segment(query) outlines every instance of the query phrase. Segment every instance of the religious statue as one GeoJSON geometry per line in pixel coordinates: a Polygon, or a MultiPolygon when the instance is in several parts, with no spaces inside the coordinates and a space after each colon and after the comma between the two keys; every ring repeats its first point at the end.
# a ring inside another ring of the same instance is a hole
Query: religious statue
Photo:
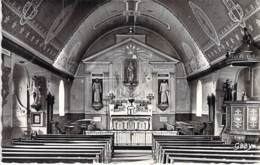
{"type": "Polygon", "coordinates": [[[234,83],[233,87],[232,85],[232,99],[233,101],[237,101],[237,83],[234,83]]]}
{"type": "Polygon", "coordinates": [[[243,101],[247,101],[248,99],[247,100],[247,95],[245,91],[242,93],[242,97],[241,100],[243,101]]]}
{"type": "Polygon", "coordinates": [[[251,55],[253,55],[255,51],[260,49],[260,46],[256,43],[246,27],[244,27],[244,34],[242,40],[242,45],[236,49],[234,53],[241,56],[240,58],[245,58],[246,53],[248,56],[247,52],[250,52],[251,55]]]}
{"type": "Polygon", "coordinates": [[[130,81],[130,83],[134,81],[134,69],[135,69],[133,65],[132,61],[130,61],[128,66],[127,69],[127,78],[129,83],[130,81]]]}
{"type": "Polygon", "coordinates": [[[101,79],[97,79],[97,78],[93,80],[92,85],[92,105],[94,109],[98,110],[102,108],[103,107],[102,104],[102,81],[101,79]]]}
{"type": "Polygon", "coordinates": [[[101,85],[98,79],[95,79],[92,86],[93,94],[93,102],[96,103],[100,103],[101,102],[101,98],[102,90],[101,85]]]}
{"type": "Polygon", "coordinates": [[[162,80],[162,82],[160,84],[159,95],[160,93],[160,99],[159,103],[162,104],[168,104],[168,100],[169,90],[168,82],[166,80],[162,80]]]}
{"type": "Polygon", "coordinates": [[[33,86],[32,92],[33,100],[32,106],[33,105],[37,105],[39,103],[40,99],[41,95],[40,97],[40,91],[38,86],[37,88],[34,84],[33,86]]]}
{"type": "Polygon", "coordinates": [[[42,100],[44,97],[46,93],[46,79],[44,77],[40,76],[33,76],[32,81],[31,91],[32,101],[31,107],[37,110],[37,111],[41,109],[42,108],[43,100],[42,100]]]}
{"type": "Polygon", "coordinates": [[[164,111],[165,110],[169,107],[169,89],[168,80],[164,79],[162,80],[158,80],[158,106],[160,109],[164,111]]]}
{"type": "Polygon", "coordinates": [[[136,85],[137,83],[137,61],[133,59],[127,59],[125,60],[124,75],[124,83],[127,85],[136,85]]]}
{"type": "Polygon", "coordinates": [[[232,80],[231,82],[228,78],[225,83],[223,85],[224,97],[224,101],[231,101],[232,99],[232,91],[231,84],[232,80]]]}

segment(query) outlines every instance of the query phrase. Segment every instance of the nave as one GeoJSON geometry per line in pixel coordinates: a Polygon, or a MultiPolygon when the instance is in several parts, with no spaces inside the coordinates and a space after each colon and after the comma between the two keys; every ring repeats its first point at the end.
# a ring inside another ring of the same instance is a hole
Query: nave
{"type": "Polygon", "coordinates": [[[162,164],[187,163],[225,163],[250,164],[259,163],[260,157],[260,145],[253,145],[249,148],[239,149],[233,144],[226,144],[217,136],[207,136],[195,135],[191,136],[183,135],[179,136],[175,135],[153,135],[153,142],[152,146],[140,147],[119,147],[114,145],[114,134],[108,134],[106,135],[37,135],[29,139],[15,139],[12,141],[12,145],[2,147],[2,161],[6,163],[16,162],[19,163],[30,163],[34,162],[41,163],[56,163],[60,162],[67,163],[73,163],[77,162],[84,163],[111,163],[115,164],[120,163],[147,163],[151,164],[158,163],[162,164]]]}

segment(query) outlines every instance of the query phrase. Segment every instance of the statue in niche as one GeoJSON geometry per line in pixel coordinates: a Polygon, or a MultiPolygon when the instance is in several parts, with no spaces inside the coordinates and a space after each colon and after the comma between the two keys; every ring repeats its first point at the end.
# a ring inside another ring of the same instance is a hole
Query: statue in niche
{"type": "Polygon", "coordinates": [[[102,79],[96,79],[98,78],[92,80],[92,106],[95,110],[99,110],[103,107],[102,100],[103,91],[102,90],[102,79]]]}
{"type": "Polygon", "coordinates": [[[124,76],[124,83],[127,85],[137,85],[137,61],[133,59],[127,59],[126,61],[125,59],[124,76]]]}
{"type": "Polygon", "coordinates": [[[159,85],[158,90],[159,88],[158,93],[158,105],[161,110],[164,110],[168,108],[169,104],[169,88],[168,81],[167,79],[163,79],[161,80],[157,80],[159,81],[158,84],[159,85]]]}
{"type": "Polygon", "coordinates": [[[39,88],[41,87],[33,85],[32,92],[33,101],[32,106],[35,105],[39,104],[41,96],[39,88]]]}
{"type": "Polygon", "coordinates": [[[130,83],[134,81],[134,67],[132,62],[130,60],[130,62],[127,68],[127,77],[129,83],[130,81],[130,83]]]}
{"type": "Polygon", "coordinates": [[[47,88],[46,84],[46,80],[45,77],[39,76],[33,76],[32,79],[32,84],[31,88],[32,90],[31,94],[32,98],[32,102],[31,107],[37,110],[37,111],[41,109],[42,107],[44,97],[46,93],[46,88],[47,88]]]}

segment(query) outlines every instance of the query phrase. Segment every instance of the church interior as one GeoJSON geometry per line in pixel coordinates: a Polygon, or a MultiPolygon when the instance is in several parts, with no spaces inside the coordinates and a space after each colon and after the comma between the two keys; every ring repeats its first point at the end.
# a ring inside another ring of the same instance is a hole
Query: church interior
{"type": "Polygon", "coordinates": [[[260,31],[260,0],[18,0],[1,0],[2,7],[1,92],[2,99],[1,122],[2,128],[1,139],[2,163],[29,163],[33,162],[44,163],[128,163],[159,163],[163,164],[206,163],[221,163],[254,164],[260,162],[260,31]]]}

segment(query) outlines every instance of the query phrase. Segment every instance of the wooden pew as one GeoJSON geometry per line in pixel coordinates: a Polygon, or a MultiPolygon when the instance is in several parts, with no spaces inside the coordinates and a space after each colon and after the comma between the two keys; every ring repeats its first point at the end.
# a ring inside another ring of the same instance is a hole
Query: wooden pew
{"type": "Polygon", "coordinates": [[[57,134],[45,135],[37,135],[39,136],[35,137],[35,140],[49,140],[47,141],[56,140],[62,140],[69,141],[67,140],[79,141],[90,140],[92,139],[101,140],[105,141],[104,140],[108,141],[108,147],[107,147],[109,151],[108,151],[111,156],[113,152],[114,140],[114,133],[105,133],[107,134],[97,135],[64,135],[57,134]]]}
{"type": "Polygon", "coordinates": [[[34,139],[37,140],[41,140],[50,141],[54,140],[56,141],[60,140],[65,141],[63,140],[67,141],[71,140],[76,141],[83,141],[85,140],[92,141],[93,139],[96,140],[106,141],[108,145],[107,145],[105,150],[106,154],[105,154],[107,159],[110,161],[113,153],[114,139],[114,134],[112,133],[108,133],[110,134],[102,135],[54,135],[56,134],[48,135],[39,135],[34,139]]]}
{"type": "Polygon", "coordinates": [[[177,144],[171,143],[159,143],[161,142],[157,143],[157,147],[154,149],[158,152],[155,153],[160,157],[157,157],[157,160],[161,162],[161,160],[164,160],[165,151],[167,150],[176,149],[176,148],[180,150],[186,148],[191,149],[191,150],[196,148],[194,147],[200,148],[217,149],[227,148],[231,150],[232,148],[233,150],[233,146],[229,145],[217,144],[207,144],[199,143],[191,144],[193,143],[188,144],[182,143],[184,144],[175,143],[177,144]]]}
{"type": "Polygon", "coordinates": [[[59,154],[64,154],[65,156],[72,155],[77,156],[75,157],[80,156],[81,153],[91,154],[93,158],[93,152],[95,153],[95,157],[94,161],[96,162],[100,162],[101,163],[105,161],[103,158],[104,158],[104,146],[75,146],[56,146],[48,146],[24,145],[14,145],[11,147],[4,147],[2,150],[3,157],[8,156],[13,156],[11,155],[7,155],[9,152],[9,154],[13,152],[21,153],[22,152],[31,152],[33,153],[29,155],[33,157],[38,156],[37,153],[40,152],[46,152],[51,155],[55,156],[55,154],[62,157],[63,156],[59,154]]]}
{"type": "Polygon", "coordinates": [[[220,138],[216,136],[207,136],[197,135],[189,136],[185,135],[179,136],[160,136],[154,135],[153,138],[152,153],[153,151],[154,160],[159,160],[158,155],[160,155],[161,151],[160,144],[165,146],[169,145],[180,146],[194,145],[201,146],[201,145],[206,146],[214,144],[214,145],[223,144],[223,142],[219,141],[220,138]],[[215,141],[212,141],[213,140],[215,141]]]}
{"type": "Polygon", "coordinates": [[[70,159],[76,162],[95,163],[101,163],[103,162],[102,157],[102,150],[98,149],[94,149],[82,148],[78,149],[62,148],[36,148],[37,146],[32,147],[28,148],[13,146],[11,147],[6,147],[2,148],[2,152],[3,162],[55,162],[59,161],[64,162],[70,162],[70,159]]]}
{"type": "Polygon", "coordinates": [[[167,136],[153,135],[153,143],[152,141],[153,147],[156,143],[156,141],[164,140],[169,141],[171,140],[176,141],[190,141],[194,142],[201,141],[210,141],[214,140],[215,141],[219,141],[220,139],[220,137],[216,136],[200,136],[202,135],[190,136],[185,135],[179,136],[173,136],[171,135],[167,136]]]}
{"type": "Polygon", "coordinates": [[[54,140],[67,140],[65,141],[72,140],[78,140],[76,141],[89,140],[94,139],[105,140],[109,141],[108,148],[110,154],[111,156],[113,152],[114,140],[114,134],[112,133],[108,133],[105,135],[65,135],[67,136],[58,134],[57,135],[53,134],[49,135],[39,135],[33,139],[38,140],[49,140],[47,141],[54,140]]]}
{"type": "Polygon", "coordinates": [[[104,153],[104,156],[107,157],[109,156],[109,152],[108,147],[106,142],[98,141],[89,141],[91,142],[77,143],[53,143],[55,142],[51,143],[45,142],[40,143],[32,142],[13,142],[13,145],[17,145],[21,146],[25,148],[29,146],[36,146],[40,148],[45,148],[46,146],[51,147],[55,147],[72,148],[82,148],[91,147],[89,146],[97,147],[101,148],[104,153]]]}
{"type": "Polygon", "coordinates": [[[201,162],[199,163],[212,162],[217,163],[219,162],[224,163],[222,162],[235,163],[255,163],[260,161],[260,151],[254,150],[256,151],[234,151],[218,150],[218,152],[211,150],[204,151],[202,150],[197,151],[197,153],[193,153],[196,151],[191,152],[181,151],[174,151],[172,150],[165,153],[166,156],[165,163],[171,163],[180,161],[183,162],[201,162]]]}
{"type": "Polygon", "coordinates": [[[161,154],[159,158],[159,160],[162,164],[163,162],[170,163],[176,157],[186,157],[190,158],[191,157],[198,158],[198,162],[201,157],[204,158],[212,158],[225,159],[223,158],[230,159],[237,159],[242,158],[240,159],[255,160],[260,160],[260,153],[258,150],[244,151],[234,151],[233,147],[224,148],[226,147],[213,148],[213,147],[205,149],[201,147],[197,147],[195,150],[192,146],[192,148],[184,148],[186,149],[180,148],[172,148],[162,147],[161,150],[161,154]]]}
{"type": "Polygon", "coordinates": [[[172,164],[175,162],[181,162],[198,163],[221,163],[221,164],[225,163],[229,163],[244,164],[254,164],[259,163],[259,158],[256,160],[240,159],[230,159],[222,158],[224,159],[208,158],[191,158],[183,157],[179,156],[181,157],[173,156],[175,157],[169,157],[168,165],[169,163],[172,164]]]}
{"type": "Polygon", "coordinates": [[[189,143],[181,142],[181,143],[177,141],[178,142],[170,141],[157,141],[155,145],[154,149],[157,153],[159,155],[162,153],[163,154],[162,148],[172,148],[180,146],[183,147],[197,146],[200,147],[208,147],[212,148],[217,147],[231,147],[229,146],[223,146],[223,142],[212,142],[208,141],[204,142],[187,142],[189,143]]]}
{"type": "Polygon", "coordinates": [[[234,151],[234,145],[229,145],[225,144],[221,141],[219,137],[204,136],[200,136],[196,135],[197,136],[153,136],[153,148],[154,158],[156,163],[164,163],[183,162],[187,162],[210,163],[253,163],[260,162],[260,153],[259,148],[252,150],[248,151],[238,150],[234,151]]]}
{"type": "Polygon", "coordinates": [[[70,162],[84,162],[91,163],[95,162],[102,163],[109,163],[111,160],[113,148],[113,135],[99,135],[95,136],[75,135],[38,135],[31,140],[21,139],[14,139],[12,142],[13,145],[10,147],[4,147],[2,155],[4,161],[8,162],[12,161],[19,162],[28,162],[32,161],[37,162],[55,162],[62,161],[67,162],[67,160],[70,162]],[[16,153],[18,156],[14,157],[16,153]],[[79,158],[78,160],[74,158],[79,158]]]}

